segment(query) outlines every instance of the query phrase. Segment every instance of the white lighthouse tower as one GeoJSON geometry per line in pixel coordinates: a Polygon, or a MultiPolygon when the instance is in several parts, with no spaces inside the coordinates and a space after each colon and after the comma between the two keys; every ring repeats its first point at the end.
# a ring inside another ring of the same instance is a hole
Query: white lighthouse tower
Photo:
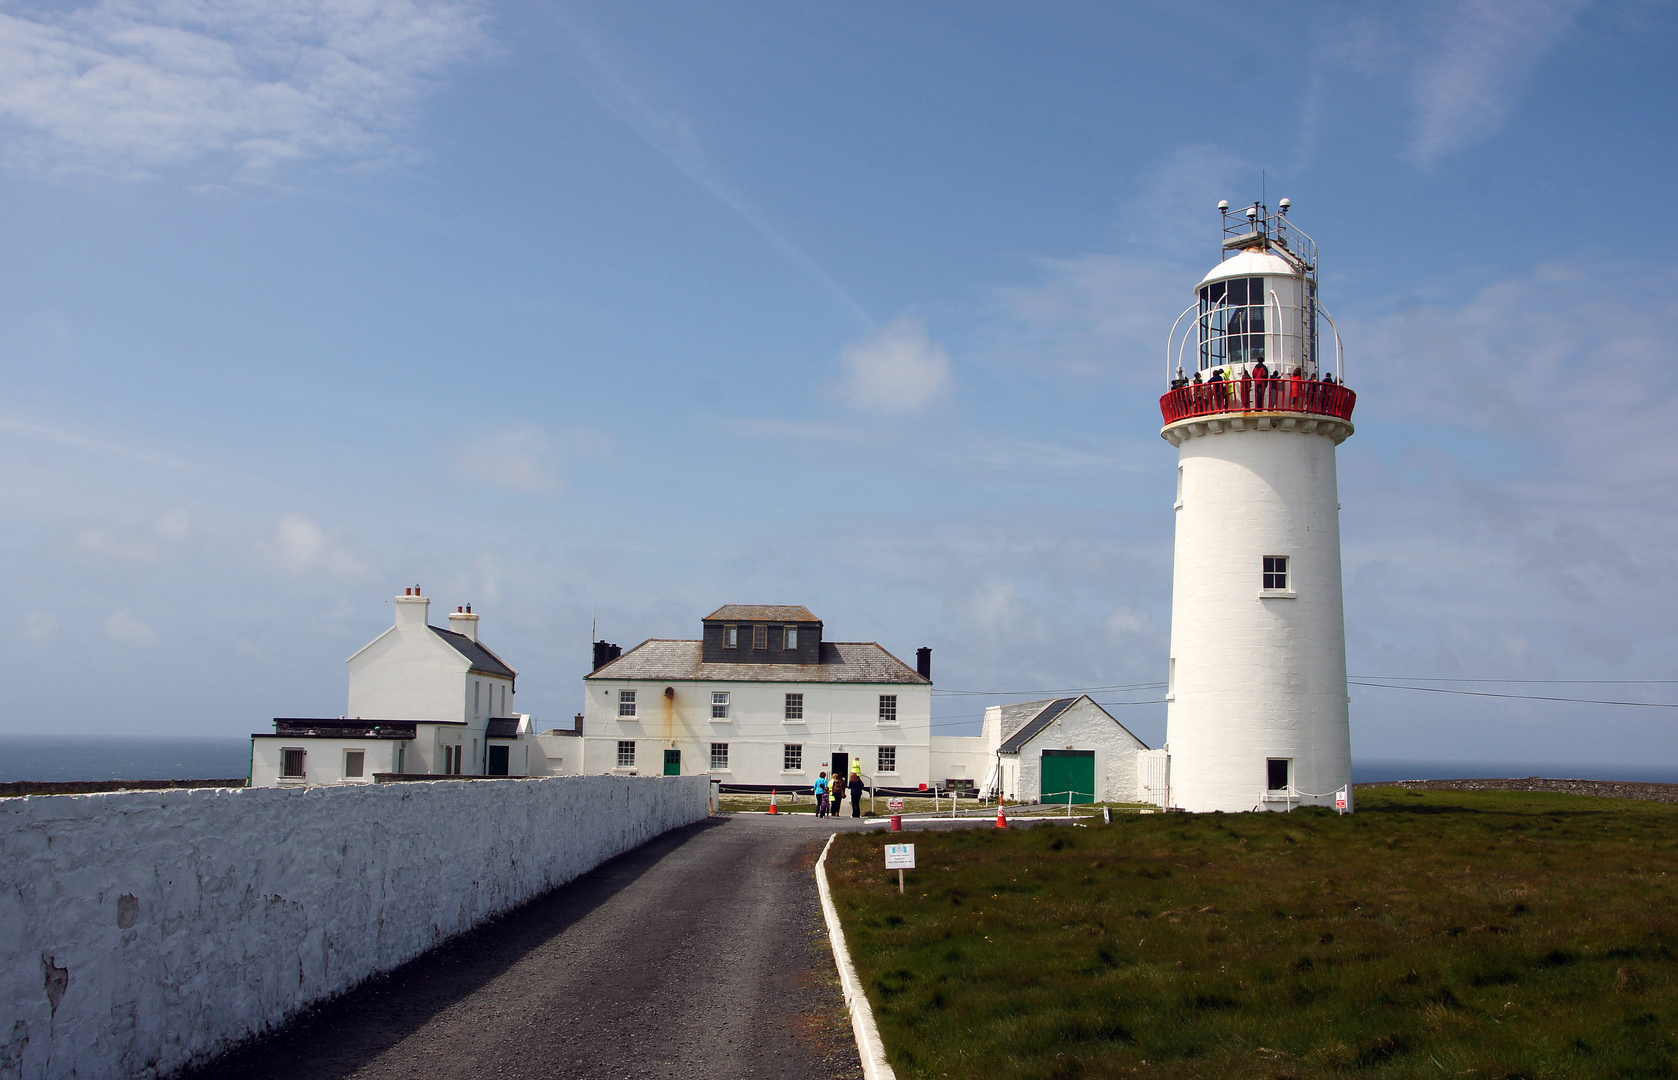
{"type": "Polygon", "coordinates": [[[1224,202],[1223,260],[1197,284],[1197,300],[1180,316],[1167,344],[1167,376],[1173,387],[1162,397],[1163,436],[1179,451],[1167,740],[1170,805],[1193,811],[1285,810],[1300,805],[1335,805],[1338,792],[1350,810],[1351,766],[1335,447],[1351,435],[1355,395],[1344,386],[1339,335],[1318,301],[1316,244],[1288,220],[1289,199],[1274,213],[1259,203],[1234,214],[1224,202]],[[1335,344],[1331,354],[1319,347],[1318,314],[1327,320],[1335,344]]]}

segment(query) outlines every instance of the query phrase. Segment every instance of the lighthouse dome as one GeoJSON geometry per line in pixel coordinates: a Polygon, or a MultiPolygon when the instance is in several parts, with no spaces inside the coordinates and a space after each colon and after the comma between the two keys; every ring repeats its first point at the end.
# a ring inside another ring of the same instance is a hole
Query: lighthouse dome
{"type": "Polygon", "coordinates": [[[1204,277],[1195,288],[1199,289],[1209,283],[1235,278],[1270,276],[1299,277],[1301,272],[1280,256],[1266,252],[1244,251],[1222,262],[1204,277]]]}

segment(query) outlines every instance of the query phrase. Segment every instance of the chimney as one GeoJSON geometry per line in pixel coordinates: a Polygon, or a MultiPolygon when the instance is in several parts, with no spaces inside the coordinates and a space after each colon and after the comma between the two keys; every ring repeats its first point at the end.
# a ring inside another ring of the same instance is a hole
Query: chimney
{"type": "Polygon", "coordinates": [[[917,661],[916,668],[919,675],[930,680],[931,676],[931,647],[922,647],[917,649],[916,656],[917,661]]]}
{"type": "Polygon", "coordinates": [[[464,636],[474,642],[478,642],[478,625],[479,617],[471,612],[470,604],[462,608],[457,608],[457,612],[450,614],[449,621],[451,630],[464,636]]]}
{"type": "Polygon", "coordinates": [[[621,649],[617,646],[601,640],[593,643],[593,670],[597,670],[621,656],[621,649]]]}
{"type": "Polygon", "coordinates": [[[428,614],[429,598],[422,595],[420,589],[416,586],[405,590],[405,596],[395,597],[395,626],[400,631],[425,630],[428,624],[428,614]]]}
{"type": "Polygon", "coordinates": [[[584,714],[579,712],[574,715],[574,730],[577,736],[583,735],[584,721],[584,714]]]}

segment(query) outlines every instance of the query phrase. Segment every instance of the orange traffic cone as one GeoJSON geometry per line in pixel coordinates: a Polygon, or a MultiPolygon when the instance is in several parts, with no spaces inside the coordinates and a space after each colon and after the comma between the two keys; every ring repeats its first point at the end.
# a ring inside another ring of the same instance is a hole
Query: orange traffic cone
{"type": "Polygon", "coordinates": [[[774,815],[778,813],[778,806],[776,790],[772,788],[771,800],[769,810],[769,814],[774,815]]]}
{"type": "Polygon", "coordinates": [[[999,800],[998,807],[998,813],[995,825],[996,829],[1005,829],[1009,828],[1003,805],[999,800]]]}

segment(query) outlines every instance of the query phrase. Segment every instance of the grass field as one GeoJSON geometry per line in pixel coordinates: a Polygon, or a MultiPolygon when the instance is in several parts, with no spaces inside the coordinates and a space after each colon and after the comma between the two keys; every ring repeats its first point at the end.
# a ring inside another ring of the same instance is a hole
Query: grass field
{"type": "Polygon", "coordinates": [[[1284,815],[1126,815],[1111,825],[913,834],[919,868],[908,873],[908,896],[898,897],[896,872],[885,872],[879,835],[839,835],[827,864],[836,902],[892,1062],[901,1077],[1150,1077],[1220,1078],[1469,1077],[1481,1080],[1678,1076],[1678,805],[1521,793],[1365,791],[1354,817],[1313,810],[1284,815]]]}

